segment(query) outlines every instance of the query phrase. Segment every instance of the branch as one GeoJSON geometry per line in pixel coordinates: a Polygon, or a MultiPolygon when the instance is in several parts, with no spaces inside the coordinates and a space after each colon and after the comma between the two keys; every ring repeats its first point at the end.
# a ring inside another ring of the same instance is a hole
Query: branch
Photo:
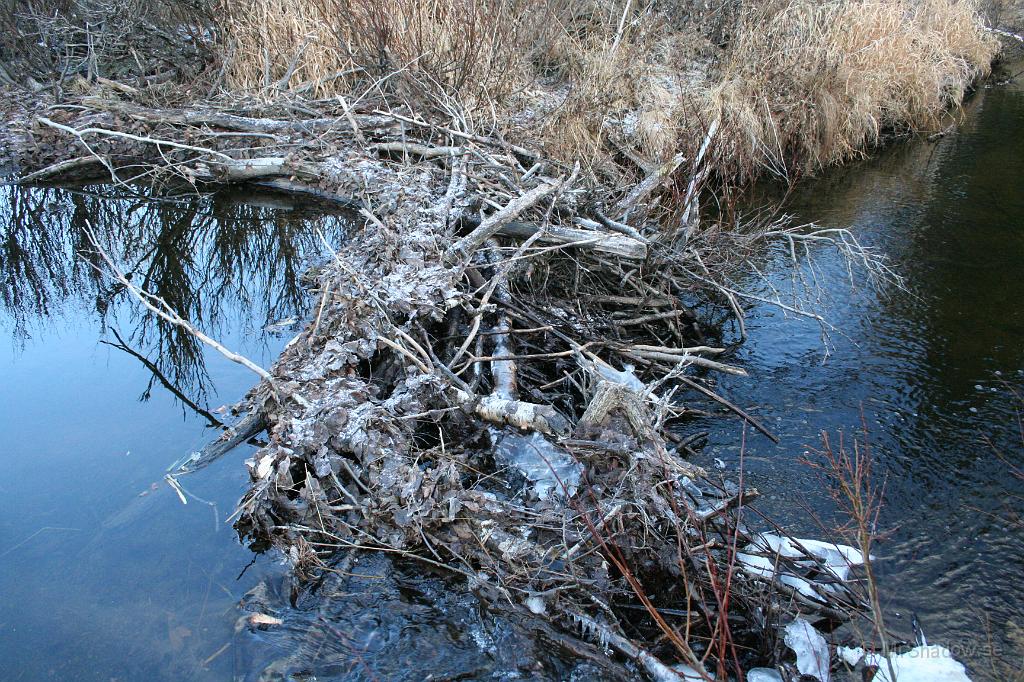
{"type": "Polygon", "coordinates": [[[115,279],[120,283],[131,293],[149,310],[170,324],[183,328],[204,343],[212,347],[228,359],[244,366],[252,371],[266,381],[276,393],[276,385],[272,376],[265,370],[242,355],[232,352],[216,341],[199,330],[177,313],[162,299],[136,287],[120,270],[100,245],[92,229],[92,225],[87,222],[86,233],[93,246],[107,265],[115,279]]]}
{"type": "Polygon", "coordinates": [[[503,227],[510,223],[524,211],[561,187],[563,183],[555,182],[541,185],[513,200],[500,210],[484,219],[476,229],[461,239],[448,250],[449,258],[469,257],[488,239],[499,233],[503,227]]]}

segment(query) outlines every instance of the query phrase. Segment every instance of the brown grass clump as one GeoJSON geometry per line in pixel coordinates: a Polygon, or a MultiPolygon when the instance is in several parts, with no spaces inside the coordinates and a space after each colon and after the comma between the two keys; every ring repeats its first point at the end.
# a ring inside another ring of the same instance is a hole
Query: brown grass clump
{"type": "Polygon", "coordinates": [[[709,114],[723,119],[727,145],[718,147],[719,166],[740,175],[768,167],[775,171],[809,171],[854,157],[878,143],[884,131],[900,132],[934,128],[943,114],[960,102],[973,82],[986,72],[999,45],[985,32],[972,0],[843,0],[823,3],[810,0],[792,0],[745,13],[718,79],[709,92],[709,114]]]}
{"type": "Polygon", "coordinates": [[[883,132],[931,129],[987,68],[998,46],[984,30],[973,0],[775,0],[767,3],[737,2],[704,16],[696,3],[644,3],[592,0],[219,0],[221,26],[229,50],[228,83],[236,89],[274,93],[287,89],[318,97],[344,95],[352,101],[368,94],[417,109],[440,108],[446,116],[456,110],[472,124],[498,130],[511,139],[541,146],[548,155],[615,175],[646,172],[680,150],[694,152],[712,120],[723,123],[712,159],[722,179],[745,181],[767,170],[785,178],[855,157],[879,142],[883,132]]]}
{"type": "Polygon", "coordinates": [[[543,37],[548,4],[519,0],[323,0],[220,0],[222,22],[231,56],[228,75],[232,85],[248,92],[289,87],[317,97],[353,93],[356,84],[383,92],[410,95],[427,91],[459,96],[473,103],[498,100],[523,80],[524,46],[543,37]]]}

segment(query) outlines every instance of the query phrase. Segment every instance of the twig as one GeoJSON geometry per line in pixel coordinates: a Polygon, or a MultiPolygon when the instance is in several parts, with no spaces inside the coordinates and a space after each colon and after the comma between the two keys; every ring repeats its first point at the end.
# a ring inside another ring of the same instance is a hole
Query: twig
{"type": "Polygon", "coordinates": [[[91,134],[128,139],[143,143],[192,151],[219,157],[228,161],[235,161],[226,154],[206,148],[183,144],[171,141],[136,135],[123,132],[94,127],[90,127],[82,129],[77,129],[57,123],[45,117],[36,117],[39,122],[72,135],[81,140],[86,134],[91,134]]]}

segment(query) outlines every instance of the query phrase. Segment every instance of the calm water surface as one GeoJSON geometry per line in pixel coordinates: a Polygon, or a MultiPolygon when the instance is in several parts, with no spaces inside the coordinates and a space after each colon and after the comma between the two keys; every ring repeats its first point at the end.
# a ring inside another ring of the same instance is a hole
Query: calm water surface
{"type": "MultiPolygon", "coordinates": [[[[243,201],[228,195],[189,201],[153,201],[90,186],[74,190],[0,189],[0,435],[0,656],[4,679],[224,679],[233,676],[278,680],[316,659],[319,678],[418,679],[429,670],[469,679],[526,670],[540,654],[511,630],[482,621],[477,609],[429,576],[408,575],[388,564],[369,566],[367,576],[336,587],[346,598],[290,613],[280,567],[251,553],[237,543],[227,518],[246,485],[245,447],[183,482],[192,497],[185,506],[160,479],[173,461],[212,438],[220,406],[240,399],[254,379],[247,371],[196,345],[188,335],[141,314],[88,263],[87,224],[124,270],[231,347],[268,366],[295,331],[287,322],[305,314],[298,273],[321,254],[320,232],[333,244],[343,239],[344,223],[340,217],[306,212],[280,200],[243,201]],[[239,599],[260,584],[248,600],[285,616],[284,627],[253,638],[236,635],[239,599]]],[[[798,461],[824,430],[853,432],[864,418],[887,499],[881,525],[892,532],[877,550],[891,627],[908,635],[910,614],[916,612],[930,640],[947,645],[970,664],[975,679],[1005,679],[1024,653],[1024,483],[1010,472],[1024,464],[1019,418],[1024,376],[1024,90],[1013,84],[979,93],[956,134],[935,143],[913,142],[805,187],[789,204],[801,219],[852,228],[860,239],[886,255],[907,280],[907,288],[851,286],[841,259],[824,246],[800,255],[799,274],[817,285],[814,304],[834,327],[823,344],[821,326],[760,304],[751,310],[750,339],[732,360],[750,368],[752,379],[721,379],[718,389],[753,410],[783,438],[779,447],[751,435],[744,465],[764,495],[760,506],[796,532],[823,535],[807,512],[833,523],[832,506],[819,478],[798,461]]],[[[749,278],[742,286],[788,297],[802,291],[782,250],[758,264],[767,279],[749,278]]],[[[706,419],[711,436],[702,458],[737,466],[739,430],[734,420],[706,419]]]]}
{"type": "Polygon", "coordinates": [[[231,198],[156,202],[94,186],[71,190],[24,190],[0,188],[0,326],[6,339],[0,346],[0,490],[0,658],[4,680],[226,679],[234,669],[233,636],[239,598],[263,576],[278,571],[271,561],[261,561],[236,580],[253,556],[237,542],[227,519],[244,488],[246,447],[181,483],[196,497],[184,506],[161,478],[172,462],[216,435],[212,421],[226,416],[213,412],[224,403],[239,400],[255,379],[248,371],[200,347],[187,334],[144,315],[89,264],[87,226],[131,277],[256,362],[269,364],[295,331],[266,332],[265,325],[302,315],[304,302],[296,275],[307,257],[319,256],[318,230],[337,241],[343,224],[336,218],[304,216],[294,211],[240,204],[231,198]]]}
{"type": "Polygon", "coordinates": [[[94,268],[89,230],[134,282],[161,297],[225,345],[268,367],[303,323],[307,302],[298,275],[344,238],[347,221],[286,198],[219,195],[175,201],[135,196],[101,187],[31,190],[0,188],[0,326],[7,340],[0,348],[0,494],[0,680],[145,680],[422,679],[426,670],[442,679],[475,679],[528,672],[545,659],[549,670],[563,667],[513,624],[482,614],[472,594],[450,590],[442,578],[396,565],[379,555],[360,562],[353,574],[330,577],[316,594],[295,601],[285,569],[268,556],[257,557],[238,543],[229,519],[249,480],[243,461],[253,446],[241,447],[207,469],[179,479],[189,496],[187,505],[161,480],[172,463],[215,437],[226,404],[240,400],[256,377],[196,343],[193,337],[146,314],[94,268]],[[262,632],[239,621],[252,611],[280,617],[282,623],[262,632]]]}

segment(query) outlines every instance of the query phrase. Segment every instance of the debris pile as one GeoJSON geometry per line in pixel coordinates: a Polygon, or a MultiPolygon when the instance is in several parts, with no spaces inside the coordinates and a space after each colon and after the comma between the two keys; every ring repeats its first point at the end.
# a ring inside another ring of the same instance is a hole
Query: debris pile
{"type": "MultiPolygon", "coordinates": [[[[338,170],[341,185],[362,196],[352,232],[319,274],[314,315],[248,400],[267,428],[270,442],[249,460],[253,487],[240,504],[237,528],[258,547],[276,546],[311,589],[342,562],[367,551],[383,552],[459,575],[479,599],[545,620],[565,633],[582,634],[624,657],[655,679],[678,679],[683,666],[703,677],[777,663],[773,632],[798,611],[842,619],[860,604],[825,585],[810,600],[771,574],[739,571],[738,549],[758,542],[742,525],[739,511],[757,492],[715,477],[686,461],[687,444],[677,425],[689,413],[681,394],[691,389],[718,400],[765,434],[763,425],[716,394],[694,371],[745,372],[727,363],[685,301],[708,285],[687,275],[710,253],[695,246],[700,150],[691,169],[695,181],[671,230],[652,198],[666,178],[660,176],[620,198],[603,196],[578,173],[525,157],[499,143],[450,136],[444,145],[422,141],[378,145],[387,155],[338,170]]],[[[581,641],[571,651],[607,663],[599,650],[581,641]]]]}
{"type": "MultiPolygon", "coordinates": [[[[712,122],[700,146],[623,190],[610,190],[597,170],[563,166],[528,150],[476,132],[457,117],[447,127],[428,123],[407,110],[318,111],[306,120],[270,118],[267,111],[149,110],[109,101],[91,103],[93,113],[37,118],[18,133],[29,140],[47,130],[68,135],[81,155],[70,167],[43,155],[27,179],[53,179],[97,162],[123,183],[122,170],[198,183],[248,182],[314,195],[352,208],[352,229],[343,244],[328,244],[334,257],[315,274],[313,315],[268,372],[203,335],[161,300],[141,290],[107,261],[120,283],[163,319],[188,331],[262,377],[247,398],[248,416],[222,439],[181,463],[171,476],[197,469],[265,428],[269,441],[248,462],[253,485],[237,511],[236,528],[257,549],[279,549],[306,592],[314,592],[328,574],[372,551],[456,575],[480,600],[550,627],[566,652],[607,670],[609,650],[655,680],[736,675],[755,667],[779,667],[784,652],[777,635],[798,614],[834,622],[849,618],[864,606],[856,591],[837,588],[847,571],[820,545],[753,534],[742,519],[757,491],[710,474],[686,460],[692,440],[682,433],[689,395],[716,402],[768,438],[775,438],[758,420],[715,392],[708,373],[746,374],[730,363],[715,322],[703,323],[695,309],[712,299],[743,330],[743,293],[728,279],[730,269],[771,240],[782,240],[789,254],[809,242],[833,241],[883,277],[889,272],[843,230],[808,231],[779,222],[750,225],[700,222],[699,198],[709,173],[704,161],[719,126],[712,122]],[[107,138],[149,151],[128,167],[94,148],[95,141],[107,138]],[[117,128],[121,119],[146,123],[137,135],[117,128]]],[[[820,317],[777,300],[789,312],[820,317]]]]}

